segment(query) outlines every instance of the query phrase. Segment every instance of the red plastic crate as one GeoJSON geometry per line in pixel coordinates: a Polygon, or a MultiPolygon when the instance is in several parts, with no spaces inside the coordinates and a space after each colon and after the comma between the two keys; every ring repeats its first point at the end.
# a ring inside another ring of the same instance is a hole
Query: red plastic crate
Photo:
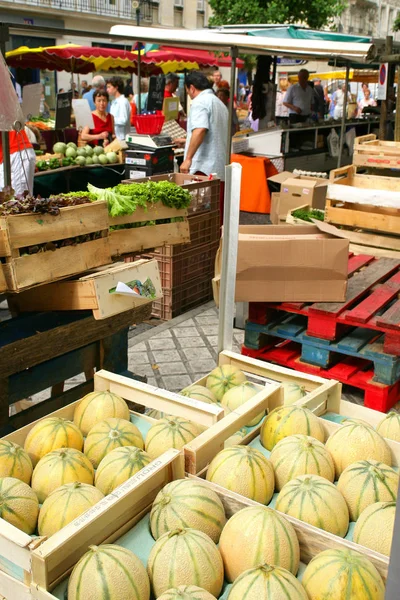
{"type": "Polygon", "coordinates": [[[156,114],[154,115],[137,115],[133,116],[133,123],[136,130],[138,134],[142,134],[155,135],[160,134],[166,117],[162,114],[156,114]]]}

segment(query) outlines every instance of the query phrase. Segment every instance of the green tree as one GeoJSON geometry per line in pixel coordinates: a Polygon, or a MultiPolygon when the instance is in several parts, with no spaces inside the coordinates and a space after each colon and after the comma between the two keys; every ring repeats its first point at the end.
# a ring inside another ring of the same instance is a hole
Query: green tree
{"type": "Polygon", "coordinates": [[[221,0],[208,0],[214,14],[210,20],[210,25],[284,23],[303,23],[314,29],[319,29],[328,25],[332,18],[340,15],[347,6],[347,0],[221,0]]]}

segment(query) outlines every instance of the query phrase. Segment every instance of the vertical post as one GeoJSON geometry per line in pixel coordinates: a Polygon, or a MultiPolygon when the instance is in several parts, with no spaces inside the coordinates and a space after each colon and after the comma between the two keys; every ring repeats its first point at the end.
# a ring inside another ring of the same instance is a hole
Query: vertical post
{"type": "MultiPolygon", "coordinates": [[[[387,79],[387,84],[386,99],[382,101],[381,106],[380,116],[379,135],[379,139],[383,141],[386,137],[386,131],[388,112],[388,96],[389,88],[391,84],[391,76],[390,78],[391,64],[388,68],[387,79]]],[[[393,36],[386,36],[385,55],[391,55],[393,52],[393,36]]]]}
{"type": "Polygon", "coordinates": [[[230,52],[231,58],[231,66],[230,89],[229,111],[228,122],[228,136],[227,145],[226,164],[229,165],[231,161],[232,132],[232,118],[234,107],[234,96],[236,77],[236,62],[238,55],[238,50],[236,47],[232,47],[230,52]]]}
{"type": "Polygon", "coordinates": [[[276,101],[277,93],[277,89],[278,85],[276,80],[277,70],[277,58],[275,55],[273,58],[273,72],[272,76],[273,92],[273,98],[272,117],[275,122],[276,101]]]}
{"type": "Polygon", "coordinates": [[[235,300],[236,273],[238,246],[241,180],[242,167],[237,163],[233,163],[225,168],[225,187],[224,210],[224,220],[220,285],[218,343],[218,353],[224,350],[231,350],[233,338],[233,327],[235,300]]]}
{"type": "Polygon", "coordinates": [[[399,91],[400,87],[400,65],[398,65],[397,70],[397,82],[398,80],[397,89],[396,104],[395,125],[395,134],[394,139],[397,143],[398,142],[400,141],[400,95],[399,91]]]}
{"type": "Polygon", "coordinates": [[[138,113],[140,116],[141,112],[141,45],[139,41],[138,54],[138,102],[137,107],[138,113]]]}
{"type": "Polygon", "coordinates": [[[349,85],[350,65],[347,61],[346,68],[346,75],[345,90],[345,94],[343,104],[343,111],[341,125],[340,137],[339,152],[338,157],[337,168],[341,168],[341,161],[344,142],[346,125],[348,93],[349,85]]]}
{"type": "MultiPolygon", "coordinates": [[[[3,155],[4,183],[5,186],[11,186],[11,163],[10,158],[9,135],[7,131],[1,131],[3,155]]],[[[0,27],[0,51],[4,58],[6,53],[6,43],[9,39],[9,30],[7,25],[1,24],[0,27]]]]}

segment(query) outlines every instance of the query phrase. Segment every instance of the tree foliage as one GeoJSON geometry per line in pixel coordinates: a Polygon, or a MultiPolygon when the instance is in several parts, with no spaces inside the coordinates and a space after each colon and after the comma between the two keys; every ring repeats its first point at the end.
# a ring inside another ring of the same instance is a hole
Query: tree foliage
{"type": "Polygon", "coordinates": [[[210,20],[210,25],[245,24],[303,23],[314,29],[319,29],[329,24],[332,18],[340,15],[347,6],[347,0],[209,0],[209,4],[213,10],[213,15],[210,20]]]}

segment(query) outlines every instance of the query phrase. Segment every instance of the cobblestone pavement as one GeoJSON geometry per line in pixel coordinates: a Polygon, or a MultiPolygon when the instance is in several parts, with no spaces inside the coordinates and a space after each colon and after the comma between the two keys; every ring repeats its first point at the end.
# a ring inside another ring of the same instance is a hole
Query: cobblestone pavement
{"type": "MultiPolygon", "coordinates": [[[[212,301],[204,305],[170,321],[162,324],[136,336],[129,338],[128,368],[133,372],[139,375],[146,375],[150,384],[172,391],[179,391],[201,377],[208,373],[216,366],[217,358],[218,310],[212,301]]],[[[244,338],[244,331],[235,329],[233,350],[239,352],[244,338]]]]}

